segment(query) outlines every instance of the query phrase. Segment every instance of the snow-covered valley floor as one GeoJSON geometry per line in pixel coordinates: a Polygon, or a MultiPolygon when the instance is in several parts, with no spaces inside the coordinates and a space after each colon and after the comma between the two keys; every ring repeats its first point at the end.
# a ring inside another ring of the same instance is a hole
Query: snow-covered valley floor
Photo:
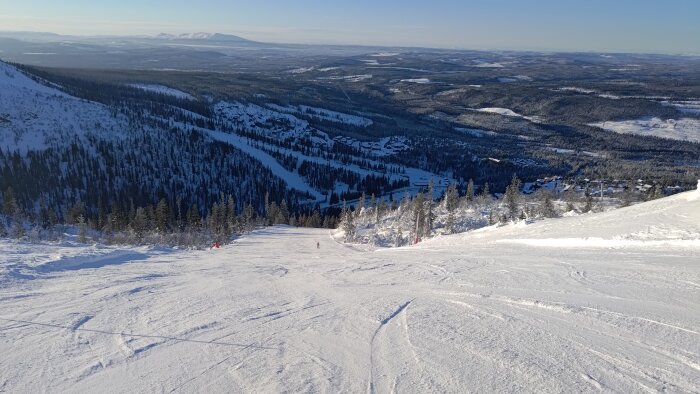
{"type": "Polygon", "coordinates": [[[37,245],[0,241],[0,392],[378,392],[686,392],[700,392],[700,197],[691,192],[610,212],[478,231],[430,240],[416,246],[368,251],[335,242],[328,231],[277,227],[260,230],[216,251],[177,251],[152,248],[121,248],[37,245]]]}

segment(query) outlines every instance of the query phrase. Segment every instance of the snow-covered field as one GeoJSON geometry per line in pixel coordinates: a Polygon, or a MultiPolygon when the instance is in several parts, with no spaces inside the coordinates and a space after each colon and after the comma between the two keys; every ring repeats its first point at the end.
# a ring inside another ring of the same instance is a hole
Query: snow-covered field
{"type": "Polygon", "coordinates": [[[540,122],[542,119],[536,116],[530,117],[517,113],[511,109],[495,107],[488,108],[483,108],[475,109],[476,111],[489,113],[493,113],[505,116],[522,118],[534,122],[540,122]]]}
{"type": "Polygon", "coordinates": [[[610,121],[591,124],[593,126],[599,127],[609,131],[624,134],[634,134],[646,136],[654,136],[664,138],[695,142],[700,142],[700,120],[693,118],[682,118],[677,120],[671,119],[665,120],[654,117],[652,118],[644,118],[636,120],[610,121]]]}
{"type": "Polygon", "coordinates": [[[700,194],[690,192],[614,211],[440,237],[412,247],[368,250],[335,242],[328,231],[277,227],[260,230],[218,250],[196,251],[70,245],[34,245],[0,240],[0,391],[13,392],[503,392],[700,392],[700,194]]]}
{"type": "Polygon", "coordinates": [[[195,100],[195,97],[187,93],[180,90],[168,87],[163,85],[151,84],[130,84],[129,86],[148,91],[171,96],[182,99],[195,100]]]}

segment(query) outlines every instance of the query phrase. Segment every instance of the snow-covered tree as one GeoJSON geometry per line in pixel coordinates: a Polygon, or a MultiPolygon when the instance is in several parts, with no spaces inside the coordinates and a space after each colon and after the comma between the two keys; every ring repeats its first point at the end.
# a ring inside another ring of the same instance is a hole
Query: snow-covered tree
{"type": "Polygon", "coordinates": [[[453,212],[457,208],[459,200],[459,196],[457,190],[456,184],[450,184],[447,189],[444,196],[442,204],[443,208],[449,212],[453,212]]]}
{"type": "Polygon", "coordinates": [[[344,238],[346,242],[353,242],[355,239],[355,233],[356,229],[354,221],[353,212],[349,208],[345,207],[341,212],[340,223],[339,228],[344,232],[344,238]]]}
{"type": "Polygon", "coordinates": [[[466,198],[467,202],[471,202],[473,201],[475,196],[474,183],[472,179],[469,179],[469,181],[467,187],[465,198],[466,198]]]}
{"type": "Polygon", "coordinates": [[[514,173],[510,185],[506,189],[504,196],[504,202],[506,206],[508,212],[508,216],[511,220],[515,220],[518,216],[520,212],[520,198],[521,182],[514,173]]]}

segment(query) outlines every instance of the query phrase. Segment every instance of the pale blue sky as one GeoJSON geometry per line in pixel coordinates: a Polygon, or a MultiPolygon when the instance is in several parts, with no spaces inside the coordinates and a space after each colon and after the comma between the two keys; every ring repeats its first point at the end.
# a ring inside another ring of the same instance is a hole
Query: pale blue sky
{"type": "Polygon", "coordinates": [[[231,33],[255,40],[276,42],[358,44],[442,47],[450,48],[564,50],[688,53],[700,53],[700,0],[415,0],[358,0],[342,2],[329,0],[127,0],[111,1],[89,0],[0,0],[0,30],[48,31],[67,34],[144,34],[196,32],[200,31],[231,33]]]}

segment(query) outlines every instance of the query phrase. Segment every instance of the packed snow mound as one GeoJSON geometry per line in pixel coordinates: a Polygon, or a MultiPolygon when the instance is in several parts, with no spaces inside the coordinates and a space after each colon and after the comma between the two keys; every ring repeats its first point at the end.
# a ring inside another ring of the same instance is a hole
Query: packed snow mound
{"type": "Polygon", "coordinates": [[[548,220],[527,225],[515,225],[494,229],[486,229],[463,235],[460,237],[483,239],[504,243],[517,243],[548,247],[666,247],[671,246],[700,248],[700,192],[694,190],[668,197],[600,213],[568,217],[555,220],[548,220]]]}

